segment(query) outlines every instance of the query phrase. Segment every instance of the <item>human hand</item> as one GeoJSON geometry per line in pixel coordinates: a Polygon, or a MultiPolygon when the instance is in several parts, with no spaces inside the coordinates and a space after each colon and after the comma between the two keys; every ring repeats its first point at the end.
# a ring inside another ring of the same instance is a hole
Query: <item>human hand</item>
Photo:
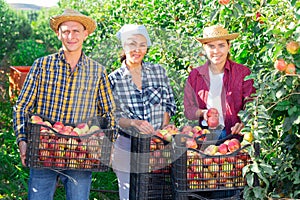
{"type": "Polygon", "coordinates": [[[20,155],[21,161],[23,166],[26,166],[25,159],[26,161],[26,155],[27,143],[24,141],[20,141],[19,144],[20,155]]]}
{"type": "Polygon", "coordinates": [[[241,130],[244,128],[244,124],[242,123],[237,123],[232,127],[231,128],[231,133],[234,134],[241,134],[241,130]]]}
{"type": "Polygon", "coordinates": [[[132,126],[138,129],[141,133],[146,134],[150,134],[154,132],[154,128],[153,127],[148,121],[140,120],[132,120],[131,125],[132,126]]]}

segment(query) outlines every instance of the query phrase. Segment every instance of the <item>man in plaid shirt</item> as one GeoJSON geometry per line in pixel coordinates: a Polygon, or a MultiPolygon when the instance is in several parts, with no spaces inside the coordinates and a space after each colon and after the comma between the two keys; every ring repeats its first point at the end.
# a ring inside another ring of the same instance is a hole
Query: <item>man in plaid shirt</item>
{"type": "MultiPolygon", "coordinates": [[[[113,114],[115,106],[107,74],[105,68],[95,61],[86,56],[82,51],[82,46],[84,41],[96,28],[96,22],[91,18],[71,9],[66,9],[62,15],[55,16],[50,19],[50,26],[55,32],[62,43],[62,48],[57,53],[37,59],[32,66],[30,71],[27,77],[14,109],[14,128],[19,147],[22,164],[25,165],[27,141],[27,134],[25,124],[28,113],[33,112],[46,117],[54,121],[59,121],[63,123],[70,123],[74,124],[83,120],[97,116],[108,118],[108,126],[113,128],[115,125],[113,114]]],[[[65,170],[61,172],[44,168],[40,169],[31,168],[28,191],[28,199],[52,199],[55,191],[57,177],[59,177],[65,186],[67,199],[78,200],[89,199],[89,195],[92,175],[91,171],[65,170]]]]}

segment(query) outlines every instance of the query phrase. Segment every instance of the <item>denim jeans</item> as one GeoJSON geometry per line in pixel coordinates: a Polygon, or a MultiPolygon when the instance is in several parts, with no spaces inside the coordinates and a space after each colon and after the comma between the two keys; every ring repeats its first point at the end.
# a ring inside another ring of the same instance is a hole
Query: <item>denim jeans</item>
{"type": "Polygon", "coordinates": [[[92,172],[71,170],[56,171],[49,169],[40,169],[30,168],[30,175],[28,187],[28,200],[52,200],[53,198],[56,187],[57,177],[59,177],[63,184],[65,188],[66,192],[66,200],[88,200],[90,191],[92,176],[92,172]]]}

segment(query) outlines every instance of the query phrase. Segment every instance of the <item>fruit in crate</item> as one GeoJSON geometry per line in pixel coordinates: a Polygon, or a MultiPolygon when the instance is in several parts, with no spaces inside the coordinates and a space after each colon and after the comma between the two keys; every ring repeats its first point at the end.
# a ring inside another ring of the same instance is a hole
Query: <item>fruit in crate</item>
{"type": "Polygon", "coordinates": [[[228,150],[231,152],[233,152],[241,148],[241,145],[238,139],[234,138],[230,140],[229,139],[227,146],[228,146],[228,150]]]}
{"type": "Polygon", "coordinates": [[[192,137],[193,135],[193,130],[192,132],[193,128],[193,127],[189,125],[186,125],[182,127],[181,132],[183,134],[184,134],[188,135],[192,137]]]}
{"type": "Polygon", "coordinates": [[[101,130],[99,126],[95,125],[92,125],[87,132],[87,134],[94,133],[97,131],[101,130]]]}
{"type": "Polygon", "coordinates": [[[223,143],[219,145],[218,148],[218,152],[222,155],[223,155],[227,154],[228,150],[228,148],[227,144],[223,143]]]}
{"type": "Polygon", "coordinates": [[[57,132],[61,132],[63,130],[64,126],[65,125],[61,122],[58,121],[54,123],[52,127],[57,130],[59,131],[57,132]]]}
{"type": "Polygon", "coordinates": [[[43,122],[43,119],[40,117],[36,115],[32,115],[30,118],[32,124],[33,123],[43,122]]]}
{"type": "Polygon", "coordinates": [[[188,148],[192,148],[196,149],[197,148],[197,144],[195,140],[192,138],[187,138],[186,143],[186,147],[188,148]]]}
{"type": "Polygon", "coordinates": [[[210,145],[204,149],[203,153],[209,155],[215,155],[216,152],[217,154],[218,150],[218,146],[214,145],[210,145]]]}
{"type": "Polygon", "coordinates": [[[81,123],[77,124],[75,128],[72,130],[77,132],[79,136],[87,134],[89,130],[89,127],[87,123],[81,123]]]}
{"type": "Polygon", "coordinates": [[[213,161],[218,164],[222,164],[226,161],[226,157],[222,156],[224,155],[219,152],[218,152],[214,155],[218,157],[215,157],[214,156],[213,161]]]}
{"type": "Polygon", "coordinates": [[[218,164],[214,162],[213,162],[209,165],[208,166],[208,170],[214,175],[215,175],[219,172],[220,168],[219,169],[219,164],[218,164]]]}

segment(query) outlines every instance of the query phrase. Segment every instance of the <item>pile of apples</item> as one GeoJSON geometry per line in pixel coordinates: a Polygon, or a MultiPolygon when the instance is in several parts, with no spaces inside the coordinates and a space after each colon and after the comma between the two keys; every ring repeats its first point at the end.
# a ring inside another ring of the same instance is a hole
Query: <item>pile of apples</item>
{"type": "Polygon", "coordinates": [[[172,149],[171,143],[175,135],[179,134],[179,132],[178,128],[173,125],[168,125],[162,129],[156,130],[152,137],[151,136],[150,145],[150,150],[149,167],[149,171],[153,173],[170,173],[171,163],[172,163],[171,158],[171,147],[172,149]]]}
{"type": "Polygon", "coordinates": [[[99,166],[103,141],[105,134],[98,125],[92,125],[91,127],[86,123],[80,123],[73,127],[74,126],[65,125],[61,122],[56,122],[52,124],[48,121],[44,121],[40,116],[34,115],[30,117],[30,122],[34,124],[41,124],[39,132],[39,138],[34,142],[38,142],[39,151],[38,156],[38,163],[45,167],[64,168],[73,168],[90,169],[99,166]]]}
{"type": "Polygon", "coordinates": [[[242,150],[240,141],[234,138],[227,140],[223,143],[217,146],[215,145],[210,145],[206,147],[203,151],[195,151],[189,150],[187,153],[188,160],[187,163],[187,178],[188,184],[190,189],[205,189],[226,188],[241,187],[245,186],[245,181],[242,175],[242,170],[244,166],[250,163],[250,157],[247,152],[242,150]]]}

